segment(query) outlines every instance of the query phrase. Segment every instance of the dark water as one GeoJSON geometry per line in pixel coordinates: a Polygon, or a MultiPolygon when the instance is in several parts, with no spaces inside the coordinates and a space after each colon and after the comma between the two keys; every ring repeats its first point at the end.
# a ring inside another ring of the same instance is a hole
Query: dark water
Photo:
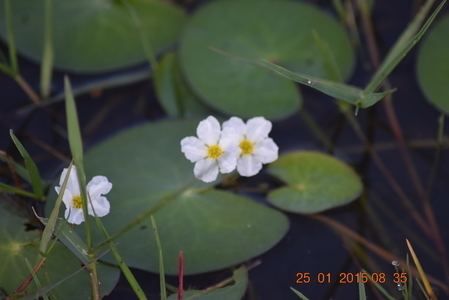
{"type": "MultiPolygon", "coordinates": [[[[297,299],[289,289],[291,285],[312,299],[358,299],[358,284],[296,284],[296,272],[329,273],[336,279],[341,272],[358,272],[360,267],[346,249],[347,244],[326,226],[305,216],[289,215],[291,227],[286,237],[276,246],[267,253],[257,258],[262,263],[250,272],[250,284],[247,294],[247,299],[297,299]]],[[[330,211],[325,214],[343,223],[376,243],[388,237],[390,244],[385,248],[404,258],[406,254],[405,238],[410,237],[400,230],[387,216],[389,211],[414,233],[419,236],[433,249],[432,243],[425,239],[404,210],[397,203],[397,198],[371,159],[362,152],[348,151],[361,143],[339,113],[332,100],[308,89],[303,89],[306,109],[311,113],[327,134],[337,136],[335,154],[353,165],[362,177],[367,189],[368,205],[379,217],[384,227],[382,231],[374,231],[372,221],[361,208],[360,201],[345,207],[330,211]],[[385,208],[387,212],[380,210],[379,205],[385,208]]],[[[15,154],[14,149],[9,139],[8,130],[12,127],[38,162],[43,174],[48,178],[53,178],[62,161],[38,146],[36,142],[50,145],[65,156],[69,154],[67,141],[64,136],[65,120],[62,103],[30,111],[26,109],[30,102],[12,80],[0,74],[0,148],[15,154]]],[[[103,91],[100,96],[84,95],[77,100],[85,144],[87,148],[119,130],[149,120],[153,121],[164,118],[164,114],[148,81],[142,81],[124,87],[103,91]],[[109,110],[102,119],[99,114],[106,106],[109,110]]],[[[411,140],[435,138],[437,130],[437,119],[440,114],[426,102],[417,84],[415,76],[416,51],[412,51],[391,76],[390,81],[397,91],[394,95],[394,103],[405,137],[411,140]]],[[[413,1],[384,1],[376,1],[373,14],[379,46],[382,54],[386,53],[416,10],[413,1]]],[[[311,149],[324,150],[307,129],[297,114],[288,119],[274,124],[273,135],[283,152],[294,149],[311,149]]],[[[446,243],[449,239],[449,226],[447,194],[448,154],[443,150],[438,173],[432,194],[432,205],[446,243]]],[[[378,104],[372,109],[360,112],[357,119],[375,144],[394,142],[382,104],[378,104]]],[[[418,199],[397,149],[379,151],[380,155],[411,199],[418,199]]],[[[411,150],[422,181],[427,182],[435,151],[431,148],[411,150]]],[[[350,83],[363,86],[369,79],[369,57],[365,48],[358,55],[358,66],[350,83]]],[[[229,270],[186,278],[187,285],[204,287],[230,275],[229,270]]],[[[157,298],[159,286],[157,275],[135,270],[136,274],[150,298],[157,298]]],[[[20,63],[22,72],[34,88],[38,89],[39,67],[33,63],[21,58],[20,63]]],[[[442,278],[440,262],[427,257],[418,247],[418,252],[427,272],[438,278],[442,278]]],[[[133,293],[123,278],[108,299],[134,299],[133,293]]],[[[101,76],[71,76],[74,87],[112,74],[101,76]]],[[[393,272],[393,266],[373,255],[368,255],[383,272],[393,272]]],[[[63,73],[57,72],[55,78],[54,91],[61,91],[63,73]]],[[[145,71],[146,66],[139,66],[119,73],[145,71]]],[[[391,281],[383,286],[395,293],[395,286],[391,281]]],[[[327,9],[331,8],[327,1],[315,1],[327,9]]],[[[169,278],[169,283],[176,284],[175,278],[169,278]]],[[[379,296],[367,288],[374,298],[379,296]]],[[[262,175],[259,180],[267,179],[262,175]]],[[[259,199],[261,195],[253,195],[259,199]]]]}

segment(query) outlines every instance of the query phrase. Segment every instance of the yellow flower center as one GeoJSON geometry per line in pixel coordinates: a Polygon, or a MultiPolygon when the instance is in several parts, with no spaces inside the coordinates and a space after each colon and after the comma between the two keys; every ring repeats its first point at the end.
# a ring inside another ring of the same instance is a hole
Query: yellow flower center
{"type": "Polygon", "coordinates": [[[224,152],[220,146],[216,144],[214,145],[212,145],[208,146],[207,151],[207,157],[211,159],[216,159],[220,158],[223,154],[224,152]]]}
{"type": "Polygon", "coordinates": [[[82,201],[80,196],[78,195],[76,196],[74,196],[72,200],[72,207],[77,209],[81,209],[82,207],[82,201]]]}
{"type": "Polygon", "coordinates": [[[254,151],[254,143],[251,141],[247,139],[244,139],[240,142],[239,146],[241,150],[242,155],[251,155],[254,151]]]}

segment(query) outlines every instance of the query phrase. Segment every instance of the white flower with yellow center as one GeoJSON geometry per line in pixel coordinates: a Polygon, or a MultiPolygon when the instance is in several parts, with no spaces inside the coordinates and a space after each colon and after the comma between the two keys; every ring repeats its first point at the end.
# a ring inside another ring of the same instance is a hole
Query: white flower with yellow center
{"type": "MultiPolygon", "coordinates": [[[[72,166],[62,200],[64,203],[66,208],[64,216],[69,223],[78,225],[84,222],[85,218],[83,213],[81,196],[79,182],[75,166],[72,166]]],[[[106,197],[103,196],[111,191],[112,185],[105,176],[94,176],[87,185],[88,201],[88,214],[92,216],[102,217],[108,214],[110,210],[110,204],[106,197]]],[[[59,185],[55,187],[56,192],[59,194],[68,170],[66,167],[61,174],[59,185]]]]}
{"type": "Polygon", "coordinates": [[[233,135],[233,139],[239,150],[239,155],[237,163],[237,170],[240,175],[248,177],[256,175],[262,169],[262,165],[275,161],[278,157],[278,147],[272,139],[268,137],[269,134],[272,128],[271,122],[262,117],[257,117],[249,119],[246,124],[239,117],[233,117],[223,123],[223,135],[228,136],[233,135]]]}
{"type": "Polygon", "coordinates": [[[197,131],[197,137],[190,136],[181,140],[181,150],[189,161],[195,163],[194,170],[194,175],[199,179],[205,182],[210,182],[215,181],[219,173],[231,173],[236,167],[238,153],[238,149],[232,139],[232,136],[228,136],[222,133],[220,124],[214,116],[210,116],[198,124],[197,131]]]}

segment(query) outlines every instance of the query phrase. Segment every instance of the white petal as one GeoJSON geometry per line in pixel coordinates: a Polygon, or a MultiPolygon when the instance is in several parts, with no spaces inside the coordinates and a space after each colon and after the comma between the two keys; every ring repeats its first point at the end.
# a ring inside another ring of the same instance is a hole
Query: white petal
{"type": "Polygon", "coordinates": [[[101,196],[94,199],[91,199],[92,204],[93,205],[89,205],[88,210],[89,215],[93,216],[102,217],[108,214],[109,214],[110,208],[110,204],[106,197],[101,196]],[[93,206],[93,210],[92,207],[92,206],[93,206]]]}
{"type": "Polygon", "coordinates": [[[221,173],[229,173],[235,170],[237,164],[237,160],[239,155],[238,148],[234,148],[236,149],[236,151],[226,152],[220,157],[218,161],[219,167],[221,173]]]}
{"type": "Polygon", "coordinates": [[[217,178],[219,170],[218,165],[216,160],[206,159],[202,159],[204,160],[200,160],[195,164],[194,169],[194,175],[199,179],[205,182],[211,182],[215,180],[217,178]]]}
{"type": "Polygon", "coordinates": [[[245,155],[241,157],[240,157],[237,163],[237,167],[238,173],[242,176],[248,177],[256,175],[262,168],[262,163],[252,155],[245,155]]]}
{"type": "MultiPolygon", "coordinates": [[[[79,195],[80,193],[78,175],[77,177],[76,167],[72,165],[70,172],[68,180],[66,187],[66,190],[70,190],[72,193],[72,195],[79,195]]],[[[68,168],[64,168],[61,174],[59,184],[61,188],[62,186],[68,170],[68,168]]]]}
{"type": "Polygon", "coordinates": [[[220,137],[221,130],[220,125],[218,121],[215,117],[211,116],[209,116],[204,120],[200,122],[197,128],[197,134],[198,138],[208,145],[218,144],[217,143],[220,137]]]}
{"type": "Polygon", "coordinates": [[[112,183],[104,176],[96,176],[91,179],[87,185],[87,191],[91,198],[92,199],[94,199],[102,195],[109,193],[112,188],[112,183]]]}
{"type": "Polygon", "coordinates": [[[181,140],[181,151],[183,152],[187,159],[191,161],[191,162],[195,162],[206,157],[207,155],[207,149],[206,145],[202,141],[195,137],[186,137],[181,140]]]}
{"type": "Polygon", "coordinates": [[[278,159],[278,147],[275,143],[271,138],[267,138],[256,144],[255,153],[254,151],[254,156],[263,163],[265,164],[270,163],[278,159]]]}
{"type": "Polygon", "coordinates": [[[247,121],[247,123],[246,134],[247,138],[254,142],[258,142],[268,137],[268,135],[272,128],[272,126],[271,122],[262,117],[256,117],[247,121]]]}
{"type": "Polygon", "coordinates": [[[67,208],[65,212],[65,217],[69,223],[78,225],[85,221],[82,209],[67,208]]]}
{"type": "Polygon", "coordinates": [[[237,117],[231,117],[231,118],[223,123],[223,133],[234,134],[241,136],[244,136],[246,133],[246,126],[242,119],[241,119],[237,117]]]}

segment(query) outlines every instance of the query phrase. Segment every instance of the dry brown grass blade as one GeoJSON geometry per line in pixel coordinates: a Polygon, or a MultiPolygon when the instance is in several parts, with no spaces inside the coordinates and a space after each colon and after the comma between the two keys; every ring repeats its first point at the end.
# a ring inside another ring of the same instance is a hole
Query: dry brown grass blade
{"type": "Polygon", "coordinates": [[[406,239],[407,246],[411,255],[418,272],[421,279],[423,283],[425,289],[428,295],[432,300],[436,300],[437,298],[434,292],[427,276],[424,271],[422,266],[412,246],[408,239],[406,239]]]}

